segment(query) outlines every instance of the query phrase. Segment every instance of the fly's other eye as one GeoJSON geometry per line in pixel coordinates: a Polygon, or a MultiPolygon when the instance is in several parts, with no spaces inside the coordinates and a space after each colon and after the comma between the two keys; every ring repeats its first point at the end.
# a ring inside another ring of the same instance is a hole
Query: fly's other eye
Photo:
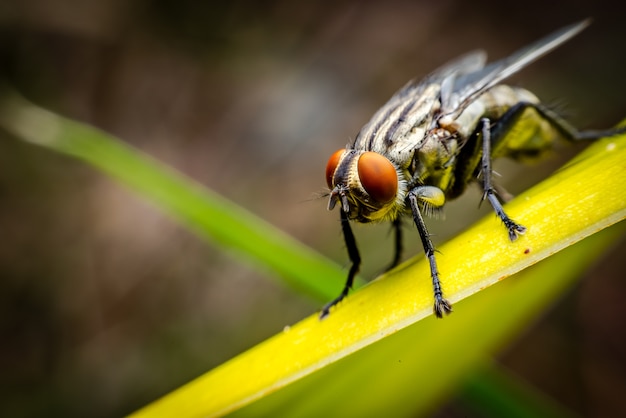
{"type": "Polygon", "coordinates": [[[328,187],[331,189],[333,188],[332,180],[337,167],[342,156],[346,149],[341,149],[332,154],[327,163],[326,170],[326,179],[328,187]]]}
{"type": "Polygon", "coordinates": [[[373,200],[380,203],[386,203],[395,199],[397,193],[398,181],[396,170],[389,160],[380,154],[373,152],[366,152],[359,158],[358,165],[358,173],[361,184],[373,200]]]}

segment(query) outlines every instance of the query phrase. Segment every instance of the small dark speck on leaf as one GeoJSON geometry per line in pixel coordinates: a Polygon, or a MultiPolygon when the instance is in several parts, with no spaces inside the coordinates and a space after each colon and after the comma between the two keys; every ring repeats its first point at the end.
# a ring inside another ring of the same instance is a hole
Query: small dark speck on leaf
{"type": "Polygon", "coordinates": [[[531,250],[528,248],[527,247],[524,251],[524,254],[529,254],[531,250]]]}

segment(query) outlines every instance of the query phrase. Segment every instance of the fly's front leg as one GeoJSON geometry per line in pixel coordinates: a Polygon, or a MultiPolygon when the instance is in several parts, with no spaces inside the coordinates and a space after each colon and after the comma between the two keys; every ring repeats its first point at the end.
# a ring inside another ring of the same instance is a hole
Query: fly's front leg
{"type": "Polygon", "coordinates": [[[360,268],[361,260],[355,239],[349,223],[348,215],[344,210],[340,210],[341,214],[341,220],[342,230],[349,257],[352,263],[348,275],[346,282],[342,291],[339,296],[324,306],[320,314],[320,319],[324,319],[329,313],[331,308],[346,297],[353,285],[354,279],[360,268]]]}
{"type": "Polygon", "coordinates": [[[505,212],[497,196],[491,181],[491,141],[490,120],[484,117],[480,122],[480,135],[482,138],[482,152],[481,169],[483,185],[483,200],[488,200],[498,216],[502,221],[507,229],[510,241],[515,241],[519,235],[526,232],[526,228],[512,220],[505,212]]]}
{"type": "Polygon", "coordinates": [[[420,201],[427,205],[432,205],[438,207],[442,206],[444,202],[444,194],[440,189],[430,186],[418,186],[408,193],[407,199],[411,207],[414,221],[419,233],[426,256],[429,261],[435,302],[434,303],[434,313],[438,318],[442,318],[444,314],[449,314],[452,310],[451,304],[444,298],[435,257],[435,250],[421,213],[418,203],[420,201]]]}

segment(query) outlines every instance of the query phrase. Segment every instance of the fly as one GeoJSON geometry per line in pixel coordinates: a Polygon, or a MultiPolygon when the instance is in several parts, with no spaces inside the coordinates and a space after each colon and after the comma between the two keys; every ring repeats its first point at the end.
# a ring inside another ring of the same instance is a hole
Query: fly
{"type": "Polygon", "coordinates": [[[506,214],[491,178],[492,159],[503,157],[518,159],[534,157],[551,147],[558,136],[570,141],[591,140],[624,132],[625,128],[602,131],[579,131],[553,111],[543,105],[535,95],[525,89],[499,84],[505,79],[576,35],[590,23],[586,20],[561,29],[502,60],[486,65],[486,55],[482,50],[468,53],[440,68],[419,82],[411,81],[398,91],[359,132],[353,144],[334,153],[327,162],[326,179],[330,191],[329,210],[339,205],[342,229],[351,265],[344,288],[338,297],[323,307],[319,318],[327,317],[331,308],[345,298],[359,269],[361,259],[349,221],[364,223],[386,221],[392,222],[395,232],[395,252],[391,268],[398,264],[401,257],[402,243],[400,218],[403,214],[412,216],[429,263],[434,295],[434,313],[439,319],[453,310],[451,304],[445,299],[435,257],[435,250],[424,220],[424,216],[443,207],[446,200],[454,199],[463,193],[469,183],[477,180],[483,189],[482,200],[487,200],[503,223],[512,242],[527,229],[506,214]]]}

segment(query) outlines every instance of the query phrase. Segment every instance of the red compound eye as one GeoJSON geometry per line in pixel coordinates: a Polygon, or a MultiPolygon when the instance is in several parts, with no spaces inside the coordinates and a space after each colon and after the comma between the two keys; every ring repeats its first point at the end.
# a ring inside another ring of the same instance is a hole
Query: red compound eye
{"type": "Polygon", "coordinates": [[[331,189],[333,188],[332,180],[336,169],[343,154],[346,150],[344,149],[340,149],[331,155],[327,163],[326,170],[326,179],[328,187],[331,189]]]}
{"type": "Polygon", "coordinates": [[[359,178],[363,187],[373,200],[380,203],[386,203],[395,199],[397,194],[398,180],[396,170],[389,160],[380,154],[373,152],[366,152],[359,158],[358,165],[358,170],[359,178]]]}

